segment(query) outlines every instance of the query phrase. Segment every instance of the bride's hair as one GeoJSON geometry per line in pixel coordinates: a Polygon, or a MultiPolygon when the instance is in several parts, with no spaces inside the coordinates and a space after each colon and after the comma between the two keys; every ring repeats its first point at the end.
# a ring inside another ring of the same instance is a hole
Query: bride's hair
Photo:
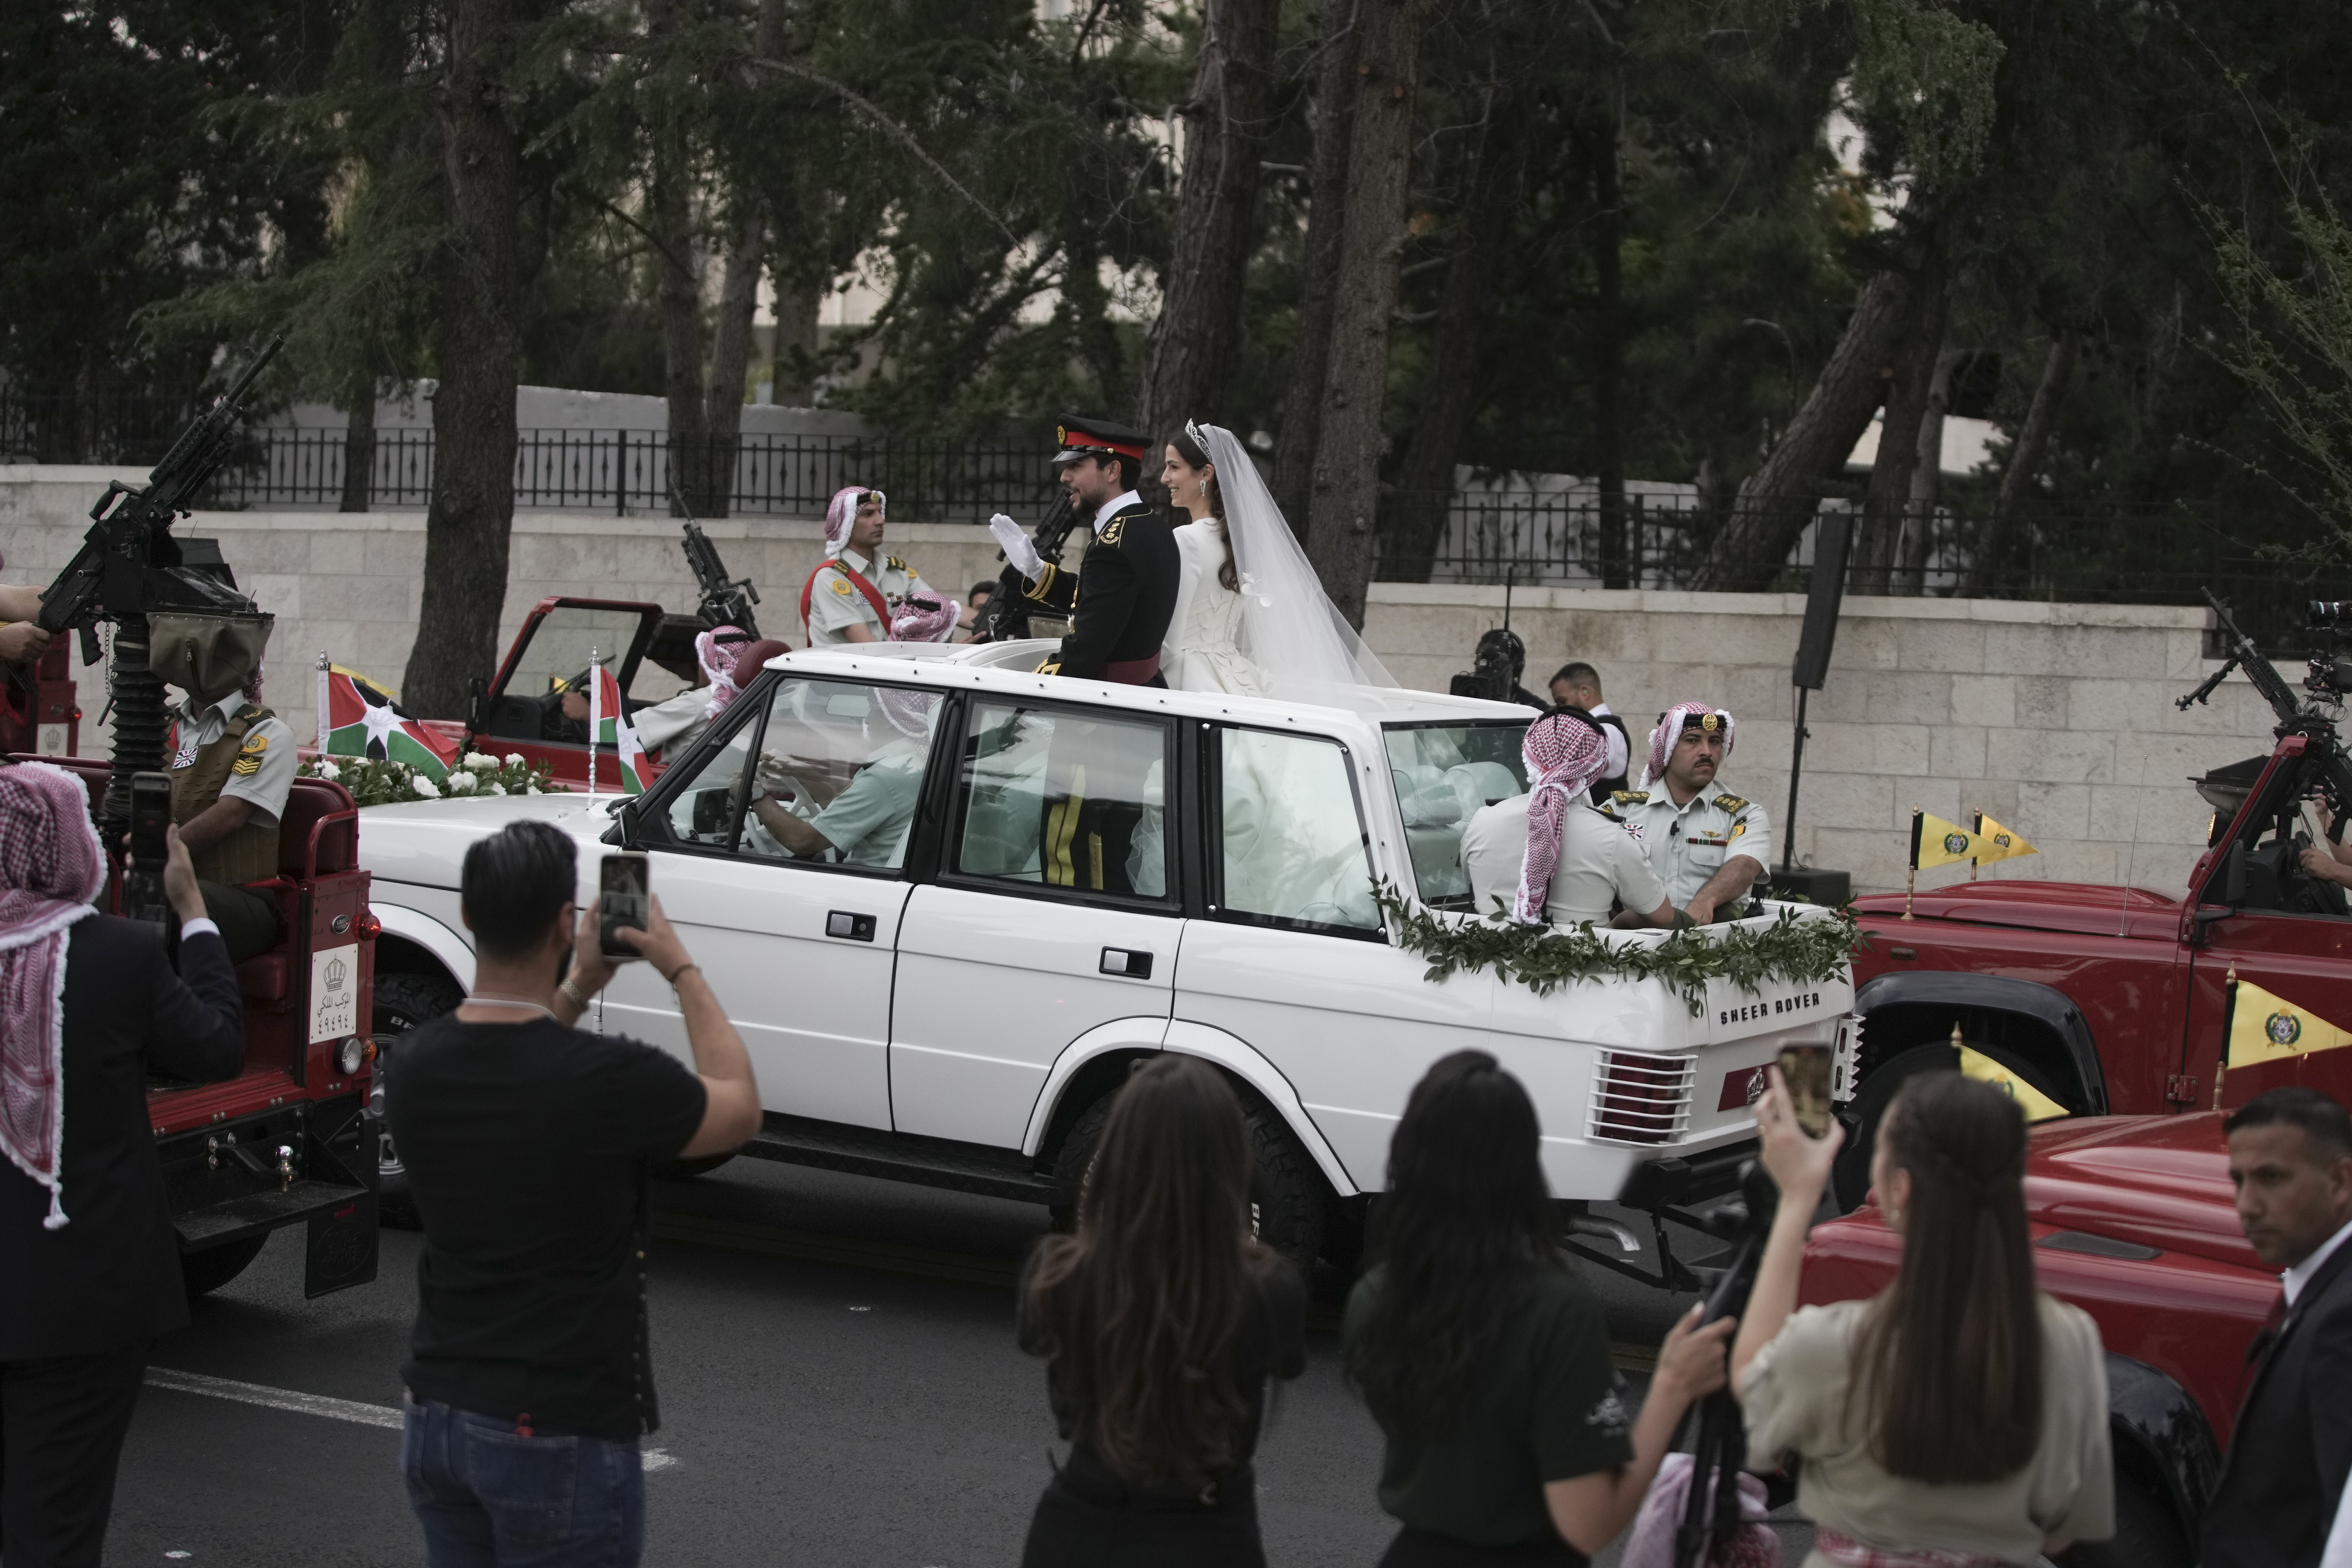
{"type": "MultiPolygon", "coordinates": [[[[1213,468],[1213,461],[1202,447],[1188,432],[1181,430],[1170,437],[1169,444],[1187,466],[1196,470],[1213,468]]],[[[1218,573],[1220,584],[1229,592],[1239,592],[1239,582],[1229,535],[1226,543],[1226,556],[1218,573]]],[[[1205,492],[1212,514],[1222,523],[1227,521],[1216,476],[1213,472],[1205,483],[1205,492]]]]}

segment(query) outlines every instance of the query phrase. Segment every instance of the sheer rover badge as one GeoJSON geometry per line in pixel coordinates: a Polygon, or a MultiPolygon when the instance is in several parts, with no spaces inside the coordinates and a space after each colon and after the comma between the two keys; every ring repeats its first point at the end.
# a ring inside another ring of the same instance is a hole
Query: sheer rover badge
{"type": "Polygon", "coordinates": [[[1717,1025],[1725,1025],[1751,1022],[1776,1016],[1801,1013],[1822,1005],[1822,995],[1817,992],[1807,992],[1717,1010],[1717,1025]]]}

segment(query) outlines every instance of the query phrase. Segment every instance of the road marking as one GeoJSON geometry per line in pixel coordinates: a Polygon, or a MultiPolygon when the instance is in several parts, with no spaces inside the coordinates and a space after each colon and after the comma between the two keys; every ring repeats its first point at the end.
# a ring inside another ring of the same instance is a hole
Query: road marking
{"type": "MultiPolygon", "coordinates": [[[[152,1365],[144,1380],[151,1386],[394,1430],[404,1426],[404,1414],[400,1408],[331,1397],[152,1365]]],[[[647,1473],[675,1467],[677,1459],[662,1447],[645,1448],[641,1465],[647,1473]]]]}

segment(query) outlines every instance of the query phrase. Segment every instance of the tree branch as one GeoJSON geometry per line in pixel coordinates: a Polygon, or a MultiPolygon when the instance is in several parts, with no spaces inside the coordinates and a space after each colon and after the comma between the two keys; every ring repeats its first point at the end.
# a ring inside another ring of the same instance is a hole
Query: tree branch
{"type": "Polygon", "coordinates": [[[834,93],[869,119],[876,126],[901,144],[961,199],[991,222],[1016,250],[1023,242],[1007,223],[958,181],[949,171],[926,151],[909,130],[857,92],[839,82],[792,62],[754,58],[746,62],[754,68],[772,71],[801,79],[834,93]]]}

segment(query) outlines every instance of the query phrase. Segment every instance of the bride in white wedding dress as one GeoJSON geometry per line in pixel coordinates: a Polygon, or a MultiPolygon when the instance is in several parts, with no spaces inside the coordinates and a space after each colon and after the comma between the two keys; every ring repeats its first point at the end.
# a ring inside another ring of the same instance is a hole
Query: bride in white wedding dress
{"type": "Polygon", "coordinates": [[[1173,501],[1194,520],[1172,532],[1182,561],[1177,599],[1163,646],[1160,668],[1172,688],[1330,702],[1341,697],[1330,688],[1360,685],[1394,688],[1397,683],[1328,598],[1288,524],[1240,441],[1223,427],[1191,424],[1166,446],[1162,479],[1173,501]]]}

